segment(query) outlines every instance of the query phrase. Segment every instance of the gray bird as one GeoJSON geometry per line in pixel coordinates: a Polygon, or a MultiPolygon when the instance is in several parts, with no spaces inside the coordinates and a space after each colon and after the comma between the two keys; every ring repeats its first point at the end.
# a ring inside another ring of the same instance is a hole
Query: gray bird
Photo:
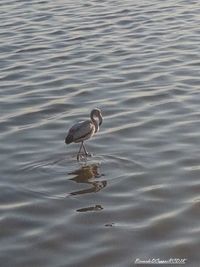
{"type": "Polygon", "coordinates": [[[97,108],[96,108],[92,110],[90,114],[90,119],[88,120],[77,123],[71,127],[66,138],[65,139],[65,143],[67,144],[74,143],[72,142],[77,143],[81,142],[80,148],[77,155],[78,162],[81,156],[81,151],[83,147],[84,152],[84,154],[83,152],[84,157],[90,156],[85,147],[83,142],[88,139],[92,137],[99,129],[99,127],[102,123],[103,119],[102,117],[101,110],[97,108]]]}

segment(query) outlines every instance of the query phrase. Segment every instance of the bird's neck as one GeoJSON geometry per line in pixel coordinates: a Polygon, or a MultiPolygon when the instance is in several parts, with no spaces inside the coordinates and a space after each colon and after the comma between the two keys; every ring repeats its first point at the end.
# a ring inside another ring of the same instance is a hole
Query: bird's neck
{"type": "Polygon", "coordinates": [[[95,129],[95,134],[99,129],[99,123],[98,119],[97,119],[93,117],[91,118],[93,125],[94,123],[95,129]]]}

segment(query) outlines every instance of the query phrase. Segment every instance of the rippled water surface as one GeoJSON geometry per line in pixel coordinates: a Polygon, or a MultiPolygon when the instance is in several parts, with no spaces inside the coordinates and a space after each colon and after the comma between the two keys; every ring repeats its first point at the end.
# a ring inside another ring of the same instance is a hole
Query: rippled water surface
{"type": "Polygon", "coordinates": [[[199,266],[200,230],[199,217],[200,205],[200,68],[200,4],[198,0],[190,1],[176,0],[162,1],[158,0],[146,1],[127,0],[83,1],[60,0],[56,1],[1,0],[0,11],[0,112],[0,164],[1,168],[0,191],[0,266],[9,267],[100,267],[111,266],[124,267],[135,266],[135,260],[161,259],[186,259],[186,266],[199,266]],[[90,110],[95,107],[101,108],[104,120],[99,133],[87,143],[87,149],[94,154],[86,163],[76,161],[77,144],[66,146],[64,140],[68,129],[74,122],[88,118],[90,110]]]}

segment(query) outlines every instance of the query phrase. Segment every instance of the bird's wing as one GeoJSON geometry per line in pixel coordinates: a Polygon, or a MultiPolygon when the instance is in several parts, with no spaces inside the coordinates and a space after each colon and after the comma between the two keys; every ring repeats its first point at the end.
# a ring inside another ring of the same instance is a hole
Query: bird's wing
{"type": "Polygon", "coordinates": [[[83,138],[89,134],[94,130],[94,126],[90,120],[85,121],[81,122],[80,122],[74,125],[70,130],[70,132],[73,136],[73,141],[79,140],[79,139],[83,138]]]}

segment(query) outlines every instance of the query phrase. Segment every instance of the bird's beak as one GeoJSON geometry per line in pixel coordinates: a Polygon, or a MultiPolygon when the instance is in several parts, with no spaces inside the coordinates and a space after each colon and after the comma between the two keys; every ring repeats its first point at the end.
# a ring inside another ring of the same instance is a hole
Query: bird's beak
{"type": "Polygon", "coordinates": [[[102,124],[103,120],[102,115],[100,113],[99,120],[99,126],[102,124]]]}

